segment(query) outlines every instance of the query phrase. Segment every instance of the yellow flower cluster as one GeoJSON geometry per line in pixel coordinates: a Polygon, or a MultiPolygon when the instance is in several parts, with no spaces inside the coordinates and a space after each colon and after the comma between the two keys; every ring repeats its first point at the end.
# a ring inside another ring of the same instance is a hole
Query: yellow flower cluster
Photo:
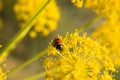
{"type": "Polygon", "coordinates": [[[103,23],[97,30],[92,33],[92,37],[100,38],[102,43],[105,44],[105,43],[109,43],[109,45],[107,45],[107,47],[112,48],[111,58],[112,58],[115,64],[115,65],[120,66],[120,22],[118,23],[116,24],[118,25],[114,24],[114,25],[109,22],[111,21],[107,21],[103,23]]]}
{"type": "Polygon", "coordinates": [[[0,69],[0,80],[6,80],[6,75],[7,74],[3,73],[1,66],[0,69]]]}
{"type": "Polygon", "coordinates": [[[0,63],[4,62],[6,59],[7,55],[5,54],[1,55],[0,56],[0,63]]]}
{"type": "Polygon", "coordinates": [[[112,74],[115,70],[113,63],[110,57],[109,56],[109,51],[105,46],[101,46],[98,42],[93,40],[89,37],[86,37],[86,34],[83,34],[83,36],[79,36],[77,31],[73,33],[70,33],[72,34],[67,33],[65,38],[60,37],[62,36],[57,36],[63,40],[63,51],[57,50],[52,44],[52,42],[48,47],[48,53],[45,57],[44,61],[43,62],[43,68],[45,69],[46,73],[46,80],[112,80],[114,79],[112,74]]]}
{"type": "Polygon", "coordinates": [[[98,15],[99,14],[106,16],[107,19],[111,20],[112,23],[115,23],[119,21],[120,19],[120,0],[85,0],[85,5],[83,5],[87,8],[92,8],[94,12],[95,11],[98,15]]]}
{"type": "Polygon", "coordinates": [[[83,4],[83,0],[71,0],[71,1],[75,6],[79,8],[80,6],[81,8],[83,4]]]}
{"type": "MultiPolygon", "coordinates": [[[[0,56],[0,80],[6,80],[6,76],[7,78],[6,73],[3,73],[3,71],[1,67],[1,63],[3,62],[3,57],[0,56]]],[[[1,43],[0,45],[0,49],[2,47],[1,43]]]]}
{"type": "Polygon", "coordinates": [[[93,11],[100,15],[103,15],[113,23],[113,24],[118,22],[120,19],[120,8],[119,10],[120,6],[120,0],[71,0],[72,3],[74,3],[74,5],[78,7],[82,7],[82,4],[85,8],[89,8],[93,9],[93,11]],[[84,2],[84,6],[83,4],[84,2]]]}
{"type": "MultiPolygon", "coordinates": [[[[6,56],[8,55],[5,54],[1,55],[0,53],[0,64],[6,60],[6,56]]],[[[2,44],[0,44],[0,49],[2,46],[2,44]]]]}
{"type": "MultiPolygon", "coordinates": [[[[60,16],[58,6],[57,8],[56,2],[55,0],[51,0],[51,1],[47,6],[40,14],[40,15],[36,21],[32,30],[31,30],[30,35],[33,39],[34,38],[39,34],[37,33],[40,33],[45,36],[46,36],[56,29],[57,23],[59,19],[60,16]]],[[[30,1],[26,0],[18,0],[18,1],[14,7],[14,10],[16,14],[17,19],[23,23],[24,23],[28,20],[29,20],[31,16],[33,16],[35,11],[42,5],[44,4],[46,0],[28,0],[30,1]]]]}

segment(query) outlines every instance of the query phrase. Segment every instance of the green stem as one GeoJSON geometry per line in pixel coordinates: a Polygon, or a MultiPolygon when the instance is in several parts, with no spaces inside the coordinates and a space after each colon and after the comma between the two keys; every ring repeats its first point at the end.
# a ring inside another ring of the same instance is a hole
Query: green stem
{"type": "MultiPolygon", "coordinates": [[[[4,47],[2,51],[0,51],[0,57],[1,59],[3,55],[3,57],[6,56],[4,57],[8,56],[10,51],[14,48],[15,48],[15,47],[26,35],[31,28],[34,23],[34,22],[39,15],[41,11],[42,13],[42,9],[43,11],[44,9],[48,4],[51,0],[47,0],[45,4],[43,4],[33,16],[34,17],[30,17],[32,18],[22,27],[24,28],[21,28],[19,32],[16,34],[6,46],[5,49],[4,47]]],[[[1,60],[0,62],[2,62],[1,60]]]]}
{"type": "Polygon", "coordinates": [[[43,56],[47,51],[48,50],[43,50],[43,51],[39,53],[33,57],[29,59],[23,63],[10,70],[7,74],[8,75],[12,74],[18,71],[31,63],[43,56]]]}
{"type": "Polygon", "coordinates": [[[79,33],[83,31],[91,25],[100,19],[101,19],[102,15],[98,15],[93,18],[88,22],[76,30],[79,32],[79,33]]]}

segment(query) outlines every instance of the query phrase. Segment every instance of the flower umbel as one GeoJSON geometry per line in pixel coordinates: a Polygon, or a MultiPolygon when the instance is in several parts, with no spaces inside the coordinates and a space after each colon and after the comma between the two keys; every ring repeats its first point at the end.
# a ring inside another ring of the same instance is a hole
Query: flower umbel
{"type": "MultiPolygon", "coordinates": [[[[35,23],[33,29],[29,32],[31,33],[29,33],[32,38],[34,38],[40,33],[45,36],[46,36],[56,29],[57,23],[59,19],[60,16],[58,6],[57,8],[56,2],[55,0],[51,0],[51,1],[44,10],[43,10],[38,18],[35,23]]],[[[17,19],[20,21],[21,21],[22,24],[26,22],[28,19],[29,21],[29,18],[33,15],[36,10],[37,9],[47,0],[34,0],[36,1],[31,0],[27,1],[29,0],[18,0],[18,1],[15,6],[14,9],[14,10],[16,14],[17,19]]]]}
{"type": "Polygon", "coordinates": [[[120,31],[120,22],[116,24],[111,24],[111,22],[109,21],[107,21],[105,22],[97,28],[97,30],[93,32],[91,36],[95,38],[100,38],[102,43],[104,44],[108,43],[107,47],[112,48],[111,53],[110,55],[114,62],[116,66],[120,66],[120,48],[119,50],[120,46],[120,35],[119,37],[120,31]]]}
{"type": "MultiPolygon", "coordinates": [[[[43,67],[47,73],[46,76],[46,80],[101,80],[102,75],[103,76],[110,76],[109,78],[112,79],[113,79],[113,75],[111,75],[113,71],[114,72],[115,71],[114,66],[112,61],[108,55],[109,55],[109,50],[105,48],[106,47],[100,45],[97,41],[93,41],[91,38],[87,37],[86,38],[86,34],[84,34],[81,36],[79,36],[77,31],[73,33],[70,33],[72,34],[67,33],[65,38],[62,38],[61,36],[57,36],[59,37],[63,40],[63,51],[60,51],[58,50],[50,44],[48,47],[48,54],[47,54],[45,59],[43,63],[43,67]],[[109,74],[107,74],[103,73],[105,72],[109,74]],[[111,71],[111,73],[108,72],[111,71]]],[[[106,80],[106,78],[107,77],[104,77],[105,79],[106,80]]],[[[107,78],[108,79],[108,77],[107,78]]]]}
{"type": "Polygon", "coordinates": [[[120,8],[119,10],[120,4],[120,0],[85,0],[85,5],[83,5],[87,8],[89,8],[94,9],[92,10],[96,12],[96,13],[101,15],[101,14],[105,16],[107,19],[111,20],[112,23],[115,23],[119,21],[120,19],[120,8]]]}

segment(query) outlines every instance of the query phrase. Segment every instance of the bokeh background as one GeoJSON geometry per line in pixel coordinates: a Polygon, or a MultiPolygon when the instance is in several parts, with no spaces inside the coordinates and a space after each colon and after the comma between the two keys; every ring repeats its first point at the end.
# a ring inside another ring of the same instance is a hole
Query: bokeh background
{"type": "MultiPolygon", "coordinates": [[[[59,34],[63,36],[65,36],[66,32],[72,32],[77,28],[83,25],[93,18],[93,17],[97,15],[90,9],[82,8],[77,8],[69,1],[71,0],[57,0],[57,4],[59,8],[60,12],[60,19],[58,23],[57,29],[49,34],[48,36],[44,36],[40,35],[33,39],[28,35],[21,41],[11,53],[8,57],[5,63],[6,65],[5,70],[9,70],[22,63],[28,59],[35,55],[46,48],[51,40],[53,39],[59,34]]],[[[17,0],[2,0],[3,7],[1,13],[0,11],[0,16],[2,20],[2,26],[0,26],[0,45],[2,42],[3,47],[0,49],[4,48],[4,47],[19,30],[20,30],[19,23],[16,19],[16,15],[13,10],[13,8],[17,0]]],[[[38,73],[42,70],[41,67],[40,59],[38,60],[37,60],[14,74],[8,76],[8,80],[16,80],[20,78],[22,78],[38,73]]],[[[85,30],[88,34],[93,30],[95,29],[95,25],[97,25],[100,23],[97,23],[92,25],[87,29],[85,30]]],[[[120,75],[118,74],[117,74],[118,76],[120,75]]]]}

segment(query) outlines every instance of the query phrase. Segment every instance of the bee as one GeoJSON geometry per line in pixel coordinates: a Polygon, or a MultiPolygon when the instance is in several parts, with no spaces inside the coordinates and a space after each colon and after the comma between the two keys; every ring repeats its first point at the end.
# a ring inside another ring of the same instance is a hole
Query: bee
{"type": "Polygon", "coordinates": [[[57,49],[61,51],[63,50],[63,46],[62,39],[60,38],[55,38],[53,41],[53,46],[57,49]]]}

